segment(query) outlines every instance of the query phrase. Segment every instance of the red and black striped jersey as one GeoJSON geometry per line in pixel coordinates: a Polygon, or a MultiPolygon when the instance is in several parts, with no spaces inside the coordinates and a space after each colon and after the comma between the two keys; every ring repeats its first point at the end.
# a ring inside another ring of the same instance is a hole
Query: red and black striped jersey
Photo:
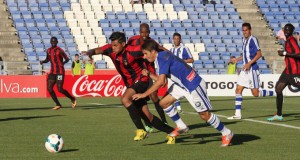
{"type": "Polygon", "coordinates": [[[144,62],[144,56],[142,52],[141,51],[140,46],[134,46],[126,45],[124,51],[121,53],[117,54],[113,52],[111,44],[108,44],[101,47],[100,47],[103,52],[102,54],[110,57],[112,60],[117,70],[122,77],[124,82],[128,88],[129,87],[139,81],[148,82],[149,78],[146,76],[142,76],[142,71],[145,67],[144,62]]]}
{"type": "Polygon", "coordinates": [[[47,49],[47,56],[45,61],[42,62],[45,63],[46,63],[50,61],[51,65],[50,74],[65,74],[64,64],[68,62],[69,60],[69,59],[64,51],[64,50],[57,46],[55,47],[51,47],[47,49]],[[62,60],[66,59],[65,60],[65,61],[62,60]]]}
{"type": "MultiPolygon", "coordinates": [[[[127,44],[133,46],[141,46],[144,42],[141,37],[140,35],[135,35],[137,36],[133,36],[128,40],[127,44]]],[[[154,73],[156,73],[155,68],[154,62],[148,62],[145,58],[145,65],[147,69],[148,70],[152,73],[156,74],[154,73]]],[[[150,36],[149,39],[151,39],[150,36]]]]}
{"type": "MultiPolygon", "coordinates": [[[[300,60],[290,57],[285,57],[286,68],[285,69],[286,74],[300,74],[300,60]]],[[[300,49],[298,45],[297,41],[294,36],[291,36],[286,40],[285,45],[285,50],[287,53],[300,54],[300,49]]]]}

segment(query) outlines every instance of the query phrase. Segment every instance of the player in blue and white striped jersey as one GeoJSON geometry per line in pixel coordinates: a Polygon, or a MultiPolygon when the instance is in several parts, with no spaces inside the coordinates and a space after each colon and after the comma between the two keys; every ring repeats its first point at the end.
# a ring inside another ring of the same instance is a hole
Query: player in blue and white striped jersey
{"type": "MultiPolygon", "coordinates": [[[[205,81],[199,76],[195,70],[181,59],[170,52],[166,51],[158,52],[158,44],[152,40],[147,40],[142,46],[142,52],[144,53],[144,57],[150,62],[156,62],[158,69],[159,77],[149,72],[144,71],[143,75],[149,75],[155,82],[147,91],[141,94],[137,94],[133,95],[133,99],[136,100],[147,96],[159,89],[161,87],[165,85],[166,80],[167,76],[174,82],[173,86],[169,88],[168,95],[161,99],[160,104],[164,109],[164,111],[173,113],[176,112],[175,108],[171,105],[177,100],[182,97],[185,97],[193,107],[199,114],[200,118],[204,120],[219,131],[221,132],[222,136],[222,146],[228,146],[230,143],[233,136],[233,132],[227,128],[225,126],[216,115],[210,112],[212,108],[211,104],[206,91],[205,81]]],[[[175,144],[175,135],[168,136],[168,140],[173,139],[175,144]]],[[[179,117],[173,116],[171,117],[173,121],[179,117]]]]}
{"type": "Polygon", "coordinates": [[[262,52],[261,52],[257,38],[252,35],[251,34],[251,27],[250,23],[243,23],[242,28],[243,34],[244,36],[243,41],[243,45],[242,49],[243,51],[242,56],[237,58],[237,61],[243,60],[243,67],[238,77],[236,90],[235,111],[235,115],[228,118],[229,119],[240,119],[242,118],[241,111],[242,101],[243,101],[242,97],[242,93],[245,87],[251,89],[252,95],[255,97],[261,96],[263,97],[268,96],[272,96],[274,95],[274,91],[270,91],[262,89],[258,89],[260,88],[260,81],[259,77],[260,73],[258,63],[257,65],[257,60],[261,58],[262,56],[262,52]]]}
{"type": "MultiPolygon", "coordinates": [[[[194,61],[194,60],[190,51],[189,48],[185,47],[181,42],[181,35],[178,33],[174,33],[173,36],[174,47],[173,47],[169,50],[175,55],[183,60],[184,62],[189,63],[193,63],[194,61]]],[[[179,100],[177,100],[174,104],[177,109],[178,113],[180,113],[182,114],[183,112],[181,108],[181,105],[179,100]]],[[[170,80],[168,80],[168,87],[169,89],[172,84],[172,81],[170,80]]]]}

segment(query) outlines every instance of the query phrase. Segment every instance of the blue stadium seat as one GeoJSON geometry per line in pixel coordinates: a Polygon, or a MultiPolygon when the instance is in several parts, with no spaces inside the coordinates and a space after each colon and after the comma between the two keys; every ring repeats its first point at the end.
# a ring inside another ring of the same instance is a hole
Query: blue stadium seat
{"type": "Polygon", "coordinates": [[[182,35],[182,36],[185,35],[186,35],[186,31],[185,28],[176,28],[176,32],[182,35]]]}
{"type": "Polygon", "coordinates": [[[117,19],[121,20],[122,18],[122,20],[125,19],[126,19],[126,15],[125,12],[117,12],[116,15],[117,19]]]}
{"type": "Polygon", "coordinates": [[[190,35],[191,39],[191,42],[194,43],[201,43],[201,41],[200,36],[195,34],[196,35],[190,35]]]}
{"type": "Polygon", "coordinates": [[[106,19],[111,20],[115,20],[116,18],[115,12],[111,11],[107,11],[106,14],[106,19]]]}
{"type": "Polygon", "coordinates": [[[166,28],[167,35],[173,35],[175,32],[175,28],[173,27],[166,27],[165,30],[166,28]]]}
{"type": "Polygon", "coordinates": [[[139,20],[146,20],[147,18],[147,16],[145,12],[137,12],[137,16],[139,20]]]}
{"type": "Polygon", "coordinates": [[[174,6],[174,10],[177,12],[181,11],[185,11],[184,6],[181,4],[174,4],[173,2],[174,6]]]}
{"type": "Polygon", "coordinates": [[[170,20],[162,20],[162,27],[167,28],[168,27],[172,27],[172,24],[170,20]]]}
{"type": "Polygon", "coordinates": [[[152,20],[151,22],[151,26],[155,28],[160,28],[161,26],[161,21],[159,20],[152,20]]]}
{"type": "Polygon", "coordinates": [[[216,12],[212,12],[208,14],[210,15],[210,19],[215,20],[219,20],[219,14],[216,12]]]}
{"type": "Polygon", "coordinates": [[[160,38],[160,42],[161,44],[166,43],[170,43],[170,41],[169,37],[160,37],[159,40],[160,38]]]}
{"type": "Polygon", "coordinates": [[[190,20],[195,20],[199,19],[199,13],[195,11],[191,12],[191,10],[188,14],[190,20]]]}
{"type": "Polygon", "coordinates": [[[191,43],[191,40],[189,35],[181,35],[181,41],[183,44],[187,43],[191,43]]]}
{"type": "Polygon", "coordinates": [[[180,20],[172,20],[172,24],[174,28],[175,27],[181,28],[182,27],[181,22],[180,20]]]}
{"type": "Polygon", "coordinates": [[[110,26],[114,28],[116,27],[120,27],[120,23],[119,20],[115,19],[111,19],[110,22],[110,26]]]}
{"type": "Polygon", "coordinates": [[[165,29],[163,28],[155,28],[156,34],[158,36],[165,36],[166,34],[165,29]]]}
{"type": "Polygon", "coordinates": [[[183,27],[188,28],[188,27],[192,27],[192,21],[189,19],[184,19],[186,20],[182,20],[183,27]]]}
{"type": "Polygon", "coordinates": [[[194,4],[189,4],[191,3],[188,4],[184,4],[185,8],[186,11],[189,12],[194,12],[195,11],[195,7],[194,4]]]}
{"type": "Polygon", "coordinates": [[[203,27],[203,21],[199,19],[195,19],[194,21],[193,19],[193,23],[194,27],[198,28],[199,27],[203,27]]]}
{"type": "Polygon", "coordinates": [[[131,20],[136,20],[137,18],[137,16],[135,12],[127,12],[127,18],[131,20]]]}
{"type": "Polygon", "coordinates": [[[187,30],[188,35],[192,36],[193,35],[197,35],[197,31],[195,27],[188,27],[186,28],[187,30]]]}

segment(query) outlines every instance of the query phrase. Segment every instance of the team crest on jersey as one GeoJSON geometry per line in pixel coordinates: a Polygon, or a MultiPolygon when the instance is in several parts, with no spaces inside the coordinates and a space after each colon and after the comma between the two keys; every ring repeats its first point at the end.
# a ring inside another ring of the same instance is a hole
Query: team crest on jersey
{"type": "Polygon", "coordinates": [[[194,70],[192,70],[188,76],[186,78],[190,83],[196,76],[196,74],[194,70]]]}
{"type": "Polygon", "coordinates": [[[128,61],[127,60],[123,60],[124,65],[127,66],[128,65],[128,61]]]}

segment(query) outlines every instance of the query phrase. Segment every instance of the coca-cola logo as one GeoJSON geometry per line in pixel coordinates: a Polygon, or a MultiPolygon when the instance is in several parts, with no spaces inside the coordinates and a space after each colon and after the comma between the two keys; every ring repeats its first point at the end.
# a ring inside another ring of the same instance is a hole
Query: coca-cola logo
{"type": "Polygon", "coordinates": [[[120,75],[116,75],[109,80],[105,80],[101,79],[97,80],[98,79],[89,79],[89,75],[84,75],[77,79],[72,88],[72,94],[76,97],[91,96],[95,97],[96,96],[105,97],[116,96],[120,96],[125,92],[126,88],[126,86],[122,83],[122,79],[120,75]]]}

